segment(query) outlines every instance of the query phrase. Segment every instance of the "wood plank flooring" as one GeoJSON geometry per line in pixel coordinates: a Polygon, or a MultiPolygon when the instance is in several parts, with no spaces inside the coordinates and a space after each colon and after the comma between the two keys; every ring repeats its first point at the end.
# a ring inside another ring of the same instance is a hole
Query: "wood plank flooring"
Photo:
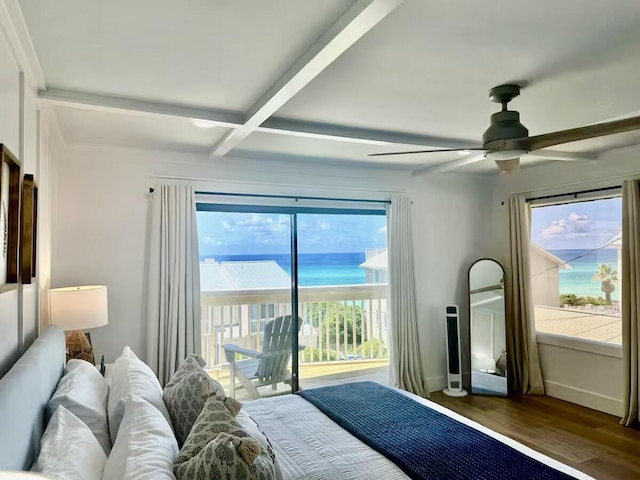
{"type": "Polygon", "coordinates": [[[491,429],[512,438],[533,449],[573,467],[599,480],[640,480],[640,430],[619,426],[619,418],[547,396],[516,396],[508,398],[488,397],[472,395],[462,398],[451,398],[440,392],[433,392],[430,400],[442,405],[491,429]]]}

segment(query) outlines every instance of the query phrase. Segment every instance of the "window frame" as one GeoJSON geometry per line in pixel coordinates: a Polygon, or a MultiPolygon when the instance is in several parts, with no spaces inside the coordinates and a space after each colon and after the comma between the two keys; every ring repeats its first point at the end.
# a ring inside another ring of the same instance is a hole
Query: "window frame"
{"type": "MultiPolygon", "coordinates": [[[[372,216],[384,216],[388,223],[388,212],[384,201],[360,201],[367,204],[367,208],[360,208],[356,200],[351,202],[347,201],[331,200],[332,206],[278,205],[271,201],[260,202],[255,198],[251,198],[251,203],[222,203],[213,199],[204,200],[196,195],[196,212],[217,212],[282,214],[290,216],[291,242],[290,240],[291,253],[291,314],[294,318],[298,316],[299,295],[298,290],[298,269],[297,265],[298,251],[297,241],[298,231],[297,220],[299,214],[361,215],[372,216]],[[374,204],[381,204],[376,208],[372,208],[374,204]]],[[[299,388],[298,335],[292,335],[292,362],[291,369],[292,373],[291,390],[294,394],[299,388]]],[[[258,319],[257,327],[261,333],[264,329],[264,323],[258,319]]],[[[250,311],[250,329],[253,329],[253,319],[250,311]]],[[[238,195],[233,199],[238,200],[243,195],[238,195]]]]}
{"type": "MultiPolygon", "coordinates": [[[[540,331],[535,330],[537,344],[551,346],[622,359],[622,344],[618,344],[587,339],[574,336],[554,334],[540,331]]],[[[537,197],[527,197],[526,200],[531,210],[549,206],[573,204],[622,197],[622,185],[613,185],[607,187],[597,188],[576,192],[571,191],[552,195],[537,197]]],[[[535,327],[535,313],[534,315],[534,329],[535,327]]],[[[530,244],[533,243],[530,237],[530,244]]]]}

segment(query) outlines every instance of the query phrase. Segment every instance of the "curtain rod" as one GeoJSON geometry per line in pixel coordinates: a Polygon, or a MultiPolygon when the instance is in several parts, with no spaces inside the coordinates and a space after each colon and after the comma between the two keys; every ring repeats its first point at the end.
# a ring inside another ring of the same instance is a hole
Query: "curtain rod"
{"type": "MultiPolygon", "coordinates": [[[[218,192],[196,191],[195,194],[200,195],[226,196],[239,197],[267,198],[297,200],[311,200],[334,201],[362,203],[392,204],[390,200],[357,199],[346,198],[324,197],[302,196],[273,195],[267,194],[247,194],[223,192],[218,192]]],[[[149,193],[154,193],[154,187],[149,188],[149,193]]]]}
{"type": "Polygon", "coordinates": [[[616,186],[606,187],[601,188],[591,189],[574,192],[562,194],[549,195],[529,198],[526,199],[527,204],[528,203],[539,200],[543,200],[556,198],[569,197],[573,197],[577,199],[578,195],[593,193],[602,192],[621,189],[620,185],[616,186]]]}

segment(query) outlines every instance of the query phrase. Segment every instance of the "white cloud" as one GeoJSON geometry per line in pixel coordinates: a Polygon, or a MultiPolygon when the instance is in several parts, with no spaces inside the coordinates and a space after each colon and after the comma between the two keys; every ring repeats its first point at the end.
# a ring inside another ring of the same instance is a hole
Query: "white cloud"
{"type": "Polygon", "coordinates": [[[568,219],[575,222],[576,221],[587,220],[588,218],[588,217],[584,215],[580,215],[574,212],[573,213],[569,215],[568,219]]]}
{"type": "Polygon", "coordinates": [[[329,222],[320,219],[316,221],[317,226],[322,230],[328,230],[331,228],[331,224],[329,222]]]}
{"type": "Polygon", "coordinates": [[[219,246],[223,245],[223,242],[211,236],[205,236],[202,240],[203,244],[209,246],[219,246]]]}
{"type": "Polygon", "coordinates": [[[573,212],[565,219],[554,220],[549,226],[541,230],[541,235],[546,238],[559,237],[566,238],[568,239],[586,237],[592,234],[591,220],[585,215],[581,215],[573,212]]]}

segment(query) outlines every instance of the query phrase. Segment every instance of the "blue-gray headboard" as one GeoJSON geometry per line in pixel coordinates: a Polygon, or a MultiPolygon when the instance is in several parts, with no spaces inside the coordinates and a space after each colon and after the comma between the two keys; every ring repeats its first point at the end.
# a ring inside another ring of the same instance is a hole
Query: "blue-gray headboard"
{"type": "Polygon", "coordinates": [[[45,407],[53,393],[64,371],[66,358],[65,335],[61,329],[51,326],[36,340],[0,381],[0,470],[28,470],[32,466],[39,448],[39,442],[44,430],[44,415],[45,407]]]}

